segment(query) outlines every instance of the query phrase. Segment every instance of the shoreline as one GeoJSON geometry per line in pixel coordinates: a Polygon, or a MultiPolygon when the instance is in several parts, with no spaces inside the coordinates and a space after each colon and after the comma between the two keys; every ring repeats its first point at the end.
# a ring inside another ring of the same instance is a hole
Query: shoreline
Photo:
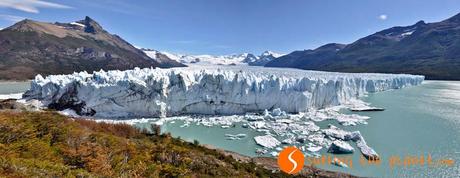
{"type": "MultiPolygon", "coordinates": [[[[203,144],[199,144],[207,149],[214,150],[226,156],[230,156],[233,159],[241,163],[250,164],[254,163],[259,166],[263,167],[265,169],[272,171],[272,173],[280,173],[278,168],[276,159],[268,157],[252,157],[243,155],[235,152],[217,148],[211,145],[203,144]]],[[[358,177],[353,175],[345,173],[332,171],[321,169],[315,167],[310,165],[306,165],[300,173],[292,176],[299,176],[312,177],[310,176],[319,177],[358,177]]],[[[8,112],[19,113],[28,113],[26,112],[35,113],[43,113],[38,111],[37,111],[30,107],[21,103],[15,102],[18,100],[12,99],[0,99],[0,113],[8,112]]],[[[66,116],[61,114],[57,112],[51,112],[56,113],[68,119],[73,119],[73,117],[66,116]]],[[[181,140],[185,142],[187,141],[181,140]]]]}
{"type": "MultiPolygon", "coordinates": [[[[248,163],[254,163],[263,167],[266,169],[274,171],[279,171],[277,160],[275,158],[267,157],[254,157],[243,155],[242,154],[214,147],[213,145],[205,144],[201,145],[207,148],[215,150],[227,156],[231,156],[234,159],[241,162],[248,163]]],[[[333,177],[350,178],[359,177],[350,174],[336,171],[332,171],[318,168],[312,165],[305,165],[302,170],[297,175],[303,176],[307,176],[328,177],[333,177]]]]}

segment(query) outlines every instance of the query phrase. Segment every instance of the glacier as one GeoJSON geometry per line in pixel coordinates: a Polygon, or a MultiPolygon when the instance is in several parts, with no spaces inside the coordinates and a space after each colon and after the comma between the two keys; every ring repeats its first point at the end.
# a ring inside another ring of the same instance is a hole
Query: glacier
{"type": "Polygon", "coordinates": [[[296,113],[348,104],[369,93],[401,88],[421,84],[424,79],[424,76],[401,74],[353,73],[343,73],[299,70],[295,69],[242,66],[201,66],[199,67],[175,68],[167,69],[149,68],[120,71],[102,71],[90,73],[82,72],[65,75],[50,75],[45,78],[38,74],[31,83],[31,88],[22,95],[27,100],[34,99],[41,101],[44,106],[58,110],[73,109],[77,114],[82,115],[109,118],[158,117],[176,116],[187,114],[227,115],[278,109],[290,113],[296,113]]]}

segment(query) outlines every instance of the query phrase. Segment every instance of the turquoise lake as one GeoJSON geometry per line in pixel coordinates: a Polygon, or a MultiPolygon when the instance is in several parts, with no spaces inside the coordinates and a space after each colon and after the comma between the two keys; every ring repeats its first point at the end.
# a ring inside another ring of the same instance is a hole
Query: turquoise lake
{"type": "MultiPolygon", "coordinates": [[[[361,165],[360,160],[361,155],[358,151],[350,155],[342,155],[338,157],[351,156],[353,163],[351,168],[342,168],[331,165],[319,165],[318,167],[331,170],[351,173],[360,176],[383,177],[458,177],[460,173],[460,127],[460,82],[452,81],[425,81],[422,85],[403,89],[370,94],[362,99],[373,106],[385,108],[385,111],[377,112],[362,112],[357,114],[371,116],[367,125],[349,126],[341,126],[334,121],[324,121],[316,124],[325,129],[328,124],[333,124],[349,131],[359,130],[368,143],[381,157],[380,165],[361,165]],[[409,157],[419,157],[423,155],[425,161],[430,154],[433,163],[429,165],[411,164],[410,166],[398,165],[390,166],[390,158],[395,162],[396,158],[400,158],[402,162],[409,157]],[[454,160],[453,164],[448,166],[447,161],[439,163],[440,160],[454,160]]],[[[250,156],[255,156],[255,149],[260,147],[255,144],[253,137],[264,134],[250,129],[242,128],[239,123],[233,127],[225,129],[218,126],[211,127],[197,126],[192,122],[189,127],[182,128],[183,121],[166,122],[162,127],[162,132],[170,132],[174,136],[190,141],[197,140],[202,144],[208,144],[221,148],[250,156]],[[248,136],[240,140],[227,140],[224,134],[238,134],[243,132],[248,136]]],[[[28,82],[0,82],[0,94],[7,94],[23,92],[29,87],[28,82]]],[[[144,123],[135,125],[144,128],[150,124],[144,123]]],[[[326,149],[322,148],[321,154],[327,157],[326,149]]],[[[347,113],[350,111],[342,111],[347,113]]]]}

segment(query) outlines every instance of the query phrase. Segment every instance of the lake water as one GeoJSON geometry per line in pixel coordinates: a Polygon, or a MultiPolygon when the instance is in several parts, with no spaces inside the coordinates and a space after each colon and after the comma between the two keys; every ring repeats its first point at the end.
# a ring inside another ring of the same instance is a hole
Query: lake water
{"type": "MultiPolygon", "coordinates": [[[[331,165],[319,165],[318,167],[336,171],[346,172],[361,176],[384,177],[458,177],[460,173],[460,126],[460,82],[446,81],[425,81],[422,85],[414,87],[371,94],[362,99],[377,107],[382,107],[387,110],[380,112],[364,112],[358,114],[372,117],[367,125],[349,126],[341,126],[334,121],[325,121],[317,123],[323,129],[330,123],[350,131],[359,130],[368,144],[382,157],[379,165],[361,165],[360,160],[361,154],[357,151],[351,155],[339,155],[342,156],[351,156],[352,168],[342,168],[331,165]],[[424,165],[413,163],[409,166],[397,165],[397,157],[403,162],[406,158],[424,155],[424,165]],[[455,160],[454,164],[449,166],[447,161],[437,164],[441,160],[455,160]],[[430,154],[433,164],[427,166],[427,158],[430,154]],[[394,161],[394,166],[390,167],[390,159],[394,161]]],[[[173,136],[182,138],[189,141],[197,140],[202,144],[209,144],[216,147],[237,152],[246,155],[255,156],[255,149],[260,147],[255,144],[253,137],[264,134],[250,129],[242,128],[239,123],[233,127],[225,129],[217,126],[212,127],[198,126],[191,123],[189,127],[182,128],[183,121],[166,122],[162,127],[162,132],[170,132],[173,136]],[[240,140],[227,140],[224,134],[238,134],[243,132],[248,136],[240,140]]],[[[0,94],[6,94],[24,92],[28,86],[28,82],[16,82],[14,83],[0,83],[0,94]]],[[[320,153],[324,156],[329,155],[324,148],[320,153]]],[[[150,124],[143,123],[135,126],[145,127],[150,124]]]]}
{"type": "Polygon", "coordinates": [[[12,82],[0,81],[0,95],[12,94],[25,92],[26,90],[30,88],[30,82],[12,82]]]}

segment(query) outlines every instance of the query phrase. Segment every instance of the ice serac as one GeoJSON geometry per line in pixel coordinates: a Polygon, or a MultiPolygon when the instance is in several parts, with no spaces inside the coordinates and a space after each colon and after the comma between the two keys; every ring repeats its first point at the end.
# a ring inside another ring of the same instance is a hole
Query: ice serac
{"type": "Polygon", "coordinates": [[[148,68],[123,71],[106,71],[95,72],[91,74],[83,72],[66,75],[52,75],[44,78],[39,75],[32,81],[31,88],[23,95],[27,99],[38,99],[46,106],[59,110],[72,109],[81,115],[93,115],[99,117],[159,117],[186,114],[239,114],[277,108],[290,113],[304,112],[309,110],[349,103],[366,93],[402,88],[407,86],[418,85],[424,80],[423,76],[399,74],[366,74],[340,73],[273,68],[251,67],[213,67],[198,67],[163,69],[154,69],[148,68]]]}

